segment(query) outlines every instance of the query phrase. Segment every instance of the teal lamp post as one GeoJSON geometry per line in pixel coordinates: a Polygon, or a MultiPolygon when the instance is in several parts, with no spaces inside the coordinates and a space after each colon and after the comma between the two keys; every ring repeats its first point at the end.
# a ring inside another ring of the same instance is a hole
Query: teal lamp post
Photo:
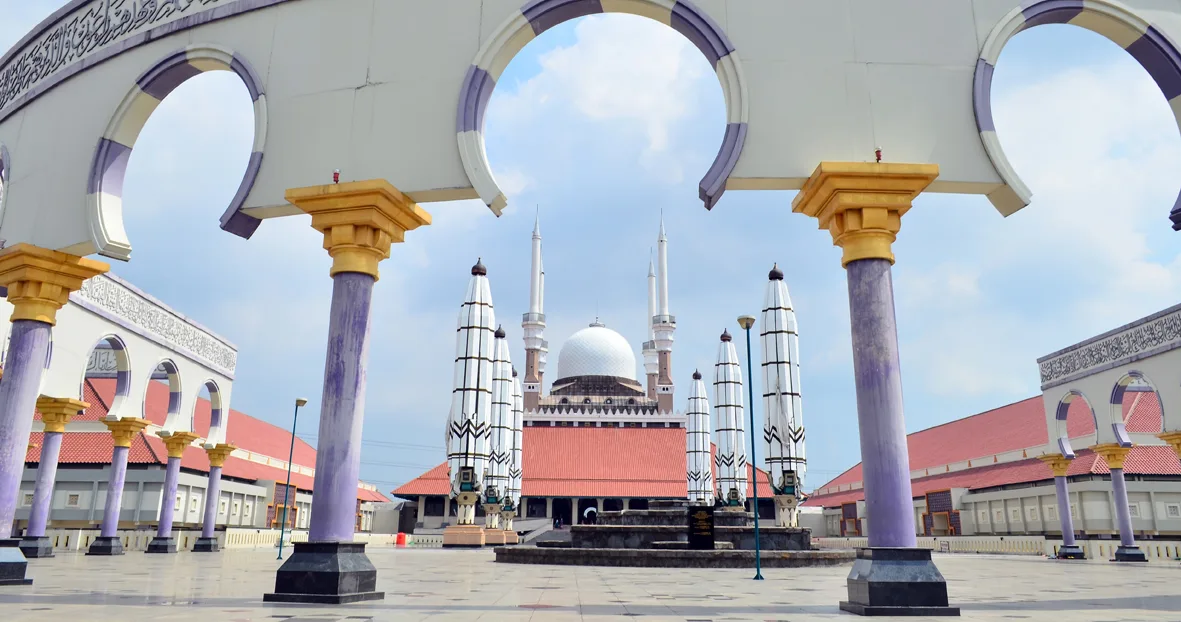
{"type": "Polygon", "coordinates": [[[287,511],[290,493],[290,486],[296,426],[299,408],[307,404],[306,398],[296,398],[295,404],[288,463],[286,486],[284,490],[283,508],[278,555],[277,559],[282,560],[283,541],[287,519],[287,511]]]}
{"type": "Polygon", "coordinates": [[[749,401],[748,408],[750,424],[749,432],[751,448],[750,461],[752,476],[752,505],[754,520],[756,574],[753,580],[765,580],[761,574],[761,562],[759,512],[759,500],[757,487],[758,472],[756,451],[753,382],[753,370],[752,366],[750,330],[755,322],[755,317],[747,315],[738,317],[739,326],[745,330],[746,334],[748,368],[748,391],[749,401]]]}

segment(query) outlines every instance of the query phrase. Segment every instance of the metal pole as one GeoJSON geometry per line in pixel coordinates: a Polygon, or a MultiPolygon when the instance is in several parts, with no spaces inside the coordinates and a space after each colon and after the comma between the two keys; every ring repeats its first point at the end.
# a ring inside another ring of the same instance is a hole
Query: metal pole
{"type": "Polygon", "coordinates": [[[744,326],[746,334],[748,367],[748,389],[749,403],[748,408],[750,423],[751,463],[752,479],[752,491],[754,523],[756,574],[753,580],[763,580],[761,573],[761,561],[759,515],[757,484],[758,475],[756,451],[754,406],[753,389],[753,376],[750,329],[754,322],[744,326]]]}
{"type": "Polygon", "coordinates": [[[290,495],[290,486],[295,435],[299,407],[307,401],[300,399],[296,401],[293,417],[293,422],[289,452],[286,486],[284,490],[283,508],[278,555],[277,559],[282,560],[283,541],[287,519],[288,498],[290,495]]]}

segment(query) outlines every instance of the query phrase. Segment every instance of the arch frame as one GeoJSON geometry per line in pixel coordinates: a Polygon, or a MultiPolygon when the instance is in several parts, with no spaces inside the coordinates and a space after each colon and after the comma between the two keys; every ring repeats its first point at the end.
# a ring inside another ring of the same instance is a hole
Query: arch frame
{"type": "MultiPolygon", "coordinates": [[[[94,352],[103,343],[108,344],[115,357],[116,365],[116,385],[114,397],[108,407],[108,418],[116,420],[123,418],[122,413],[131,394],[132,375],[131,351],[126,340],[115,332],[109,332],[93,342],[82,361],[82,368],[79,378],[78,399],[85,401],[85,385],[90,353],[94,352]]],[[[47,361],[47,371],[49,366],[47,361]]]]}
{"type": "Polygon", "coordinates": [[[151,369],[148,383],[144,387],[144,397],[142,401],[143,412],[141,418],[147,419],[147,394],[157,371],[162,369],[167,376],[167,382],[169,389],[169,401],[167,409],[167,415],[162,429],[168,433],[178,431],[194,431],[191,415],[187,426],[182,425],[182,401],[184,397],[183,385],[179,366],[170,356],[164,356],[159,359],[151,369]]]}
{"type": "Polygon", "coordinates": [[[499,217],[507,205],[507,199],[496,181],[486,154],[483,129],[486,109],[497,81],[512,60],[527,44],[550,28],[569,20],[594,14],[619,13],[635,15],[663,23],[681,34],[700,51],[713,66],[724,95],[727,124],[719,152],[699,184],[699,197],[707,209],[712,209],[726,189],[726,184],[742,153],[748,129],[749,113],[749,95],[740,60],[728,37],[716,22],[688,0],[530,0],[516,13],[507,17],[481,47],[463,79],[456,111],[456,130],[459,153],[464,170],[477,195],[499,217]]]}
{"type": "MultiPolygon", "coordinates": [[[[208,378],[199,385],[208,390],[210,405],[210,423],[204,446],[206,448],[212,448],[219,444],[225,444],[229,415],[228,400],[223,398],[222,390],[215,378],[208,378]]],[[[197,400],[193,400],[194,412],[197,400]]]]}
{"type": "Polygon", "coordinates": [[[1057,438],[1057,444],[1058,452],[1067,459],[1074,459],[1076,455],[1071,444],[1067,422],[1070,406],[1076,399],[1081,399],[1087,406],[1097,435],[1098,425],[1096,412],[1090,400],[1080,391],[1076,389],[1070,389],[1058,400],[1054,416],[1057,438]]]}
{"type": "MultiPolygon", "coordinates": [[[[1016,172],[1004,151],[997,136],[992,113],[991,91],[993,74],[1003,48],[1013,36],[1027,29],[1046,24],[1071,24],[1093,32],[1118,45],[1131,55],[1151,77],[1167,100],[1181,130],[1181,51],[1165,33],[1126,5],[1116,0],[1027,0],[1010,11],[992,29],[984,41],[974,74],[972,99],[974,116],[984,149],[1004,185],[987,196],[1006,217],[1032,203],[1032,192],[1016,172]]],[[[1181,191],[1169,213],[1173,229],[1181,231],[1181,191]]]]}
{"type": "MultiPolygon", "coordinates": [[[[5,144],[0,141],[0,220],[2,220],[8,192],[7,189],[11,173],[11,156],[5,144]]],[[[3,244],[0,244],[0,248],[2,248],[3,244]]]]}
{"type": "Polygon", "coordinates": [[[220,219],[220,228],[243,238],[249,238],[261,223],[259,219],[241,212],[241,208],[259,175],[267,136],[267,109],[263,83],[245,58],[222,46],[194,43],[162,58],[142,73],[117,107],[96,146],[87,182],[86,217],[91,238],[100,255],[126,261],[130,258],[131,244],[123,225],[122,210],[122,193],[127,164],[142,129],[161,102],[177,87],[196,75],[212,71],[229,71],[235,73],[247,88],[253,103],[254,123],[254,138],[247,168],[236,193],[220,219]]]}
{"type": "Polygon", "coordinates": [[[1123,401],[1129,385],[1136,381],[1143,382],[1149,386],[1156,398],[1161,409],[1161,429],[1149,434],[1157,434],[1166,428],[1164,417],[1164,402],[1157,385],[1148,376],[1138,369],[1129,368],[1123,370],[1122,374],[1116,381],[1111,391],[1109,403],[1110,408],[1109,419],[1117,443],[1123,447],[1129,447],[1133,445],[1130,435],[1126,428],[1127,420],[1134,414],[1130,411],[1126,418],[1123,412],[1123,401]]]}

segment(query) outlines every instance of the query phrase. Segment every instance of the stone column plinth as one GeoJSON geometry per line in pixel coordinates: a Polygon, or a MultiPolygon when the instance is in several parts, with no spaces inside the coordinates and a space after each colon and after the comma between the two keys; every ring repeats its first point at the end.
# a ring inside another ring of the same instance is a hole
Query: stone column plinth
{"type": "Polygon", "coordinates": [[[321,408],[312,512],[307,543],[294,543],[294,551],[277,572],[275,592],[264,595],[264,601],[329,603],[334,604],[384,598],[384,593],[376,591],[376,569],[364,553],[364,543],[353,543],[371,316],[371,301],[380,261],[389,257],[392,243],[403,243],[405,232],[430,223],[429,214],[383,179],[287,190],[286,200],[312,216],[312,227],[323,234],[324,247],[332,258],[333,289],[321,408]]]}
{"type": "Polygon", "coordinates": [[[219,444],[214,446],[207,445],[205,449],[210,463],[210,469],[206,492],[201,535],[194,544],[193,552],[218,552],[220,549],[218,541],[214,534],[220,497],[220,481],[222,469],[225,461],[237,447],[231,444],[219,444]]]}
{"type": "Polygon", "coordinates": [[[1055,556],[1059,559],[1085,559],[1085,552],[1076,542],[1071,508],[1069,498],[1068,486],[1066,478],[1071,460],[1061,455],[1042,455],[1038,458],[1050,467],[1055,479],[1056,499],[1061,526],[1063,545],[1055,556]]]}
{"type": "Polygon", "coordinates": [[[905,426],[891,268],[894,262],[892,246],[901,225],[901,217],[909,210],[915,197],[938,176],[938,166],[931,164],[899,164],[824,162],[813,173],[793,202],[792,211],[816,218],[843,250],[842,263],[847,272],[860,443],[867,513],[871,521],[868,549],[861,549],[848,580],[848,601],[840,602],[840,609],[862,615],[958,615],[958,608],[949,607],[945,580],[932,562],[930,550],[917,548],[905,426]]]}
{"type": "Polygon", "coordinates": [[[185,431],[169,433],[161,431],[157,434],[163,439],[168,452],[168,458],[157,533],[146,549],[145,553],[176,553],[178,549],[176,539],[171,536],[174,517],[177,482],[184,451],[199,435],[185,431]]]}
{"type": "Polygon", "coordinates": [[[36,400],[36,408],[41,414],[44,429],[42,446],[37,471],[33,502],[30,512],[28,527],[19,547],[27,558],[45,558],[54,556],[52,542],[44,535],[52,507],[52,497],[63,434],[66,426],[72,417],[89,406],[86,402],[69,398],[55,398],[42,395],[36,400]]]}
{"type": "Polygon", "coordinates": [[[1126,562],[1148,562],[1146,554],[1135,545],[1134,535],[1124,474],[1124,462],[1132,447],[1123,447],[1113,443],[1093,446],[1093,451],[1104,459],[1109,467],[1112,482],[1113,498],[1120,535],[1121,544],[1116,550],[1113,561],[1126,562]]]}
{"type": "Polygon", "coordinates": [[[84,281],[110,269],[105,263],[21,243],[0,251],[0,287],[7,288],[7,300],[13,305],[9,343],[5,363],[3,380],[0,384],[0,585],[32,583],[24,577],[27,563],[19,548],[19,540],[11,538],[35,406],[43,373],[47,365],[52,326],[56,324],[56,313],[66,303],[71,292],[80,289],[84,281]]]}
{"type": "Polygon", "coordinates": [[[121,510],[121,502],[127,467],[129,449],[134,437],[149,425],[148,420],[136,418],[102,420],[111,433],[114,445],[105,502],[103,519],[100,528],[100,536],[92,542],[87,552],[88,555],[124,555],[124,547],[121,540],[117,535],[119,521],[121,510]]]}

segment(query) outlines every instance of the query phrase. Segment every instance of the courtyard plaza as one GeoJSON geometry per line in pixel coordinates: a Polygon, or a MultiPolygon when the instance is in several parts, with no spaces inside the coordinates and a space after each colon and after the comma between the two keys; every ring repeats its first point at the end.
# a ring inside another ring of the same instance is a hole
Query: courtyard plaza
{"type": "MultiPolygon", "coordinates": [[[[101,558],[66,553],[52,559],[29,560],[33,586],[0,588],[0,611],[6,621],[113,620],[328,622],[353,620],[605,620],[625,617],[652,620],[749,620],[796,621],[843,618],[836,604],[846,596],[845,579],[850,567],[765,569],[765,581],[752,581],[753,570],[574,567],[495,564],[492,550],[396,549],[374,548],[368,553],[378,570],[378,586],[386,599],[342,606],[263,604],[262,593],[272,591],[278,562],[273,550],[226,551],[213,555],[128,555],[101,558]]],[[[1128,565],[1103,562],[1071,562],[1011,556],[936,555],[937,564],[946,577],[952,604],[960,606],[964,620],[1181,620],[1181,565],[1174,563],[1128,565]]]]}

